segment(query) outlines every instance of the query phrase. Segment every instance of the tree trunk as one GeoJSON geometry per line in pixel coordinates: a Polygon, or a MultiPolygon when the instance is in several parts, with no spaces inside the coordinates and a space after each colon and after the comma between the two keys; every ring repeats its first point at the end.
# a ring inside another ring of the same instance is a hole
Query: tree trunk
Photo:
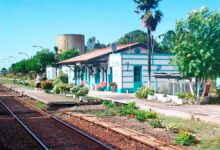
{"type": "Polygon", "coordinates": [[[196,94],[194,92],[193,86],[192,79],[188,80],[190,81],[190,90],[192,95],[196,94]]]}
{"type": "Polygon", "coordinates": [[[200,99],[200,88],[202,81],[203,80],[197,80],[197,101],[201,100],[200,99]]]}
{"type": "Polygon", "coordinates": [[[202,97],[205,97],[206,95],[206,91],[208,94],[210,86],[210,83],[207,79],[204,84],[206,85],[203,87],[203,90],[202,97]]]}
{"type": "Polygon", "coordinates": [[[151,32],[152,31],[148,30],[148,87],[151,87],[151,57],[152,47],[151,36],[151,32]]]}

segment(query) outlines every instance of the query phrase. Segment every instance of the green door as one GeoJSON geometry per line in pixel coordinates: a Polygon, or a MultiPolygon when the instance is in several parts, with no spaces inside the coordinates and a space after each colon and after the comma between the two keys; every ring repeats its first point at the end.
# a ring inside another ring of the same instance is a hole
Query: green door
{"type": "Polygon", "coordinates": [[[100,82],[100,69],[98,68],[96,69],[95,80],[95,84],[99,84],[100,82]]]}
{"type": "Polygon", "coordinates": [[[142,67],[140,66],[134,66],[134,89],[135,91],[140,87],[142,86],[142,67]]]}

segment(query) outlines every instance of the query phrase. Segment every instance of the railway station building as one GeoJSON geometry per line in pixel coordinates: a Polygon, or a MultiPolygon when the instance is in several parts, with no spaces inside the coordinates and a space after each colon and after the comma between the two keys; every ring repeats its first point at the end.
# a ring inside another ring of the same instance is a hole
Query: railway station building
{"type": "MultiPolygon", "coordinates": [[[[102,90],[111,91],[111,83],[113,82],[117,84],[116,92],[123,93],[132,93],[142,86],[148,86],[148,58],[147,49],[146,45],[137,42],[128,44],[115,46],[115,48],[110,47],[94,50],[80,55],[64,61],[59,62],[58,65],[62,66],[63,71],[68,74],[68,80],[69,84],[74,84],[76,85],[83,84],[91,89],[96,90],[102,90]]],[[[174,74],[178,74],[178,71],[169,63],[173,54],[172,54],[158,50],[154,50],[152,55],[151,70],[151,86],[157,91],[160,83],[166,82],[168,80],[163,78],[157,78],[158,74],[174,74]],[[154,75],[157,74],[157,76],[154,75]]],[[[53,67],[47,67],[47,79],[55,79],[56,73],[53,69],[53,67]]],[[[174,78],[173,80],[178,81],[174,78]]]]}

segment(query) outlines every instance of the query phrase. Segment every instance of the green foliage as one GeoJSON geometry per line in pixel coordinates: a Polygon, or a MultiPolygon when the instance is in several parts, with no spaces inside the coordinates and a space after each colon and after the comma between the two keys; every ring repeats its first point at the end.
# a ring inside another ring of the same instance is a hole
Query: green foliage
{"type": "Polygon", "coordinates": [[[182,145],[189,145],[197,143],[196,142],[195,136],[190,132],[186,131],[182,131],[178,133],[175,139],[176,143],[182,145]]]}
{"type": "Polygon", "coordinates": [[[182,129],[182,127],[180,123],[178,124],[171,124],[167,125],[167,129],[174,133],[179,133],[182,129]]]}
{"type": "Polygon", "coordinates": [[[108,108],[112,108],[116,106],[115,105],[112,101],[106,100],[104,100],[103,103],[104,106],[108,108]]]}
{"type": "Polygon", "coordinates": [[[72,88],[72,85],[67,84],[63,83],[61,83],[57,85],[59,89],[60,93],[64,94],[69,93],[71,88],[72,88]]]}
{"type": "Polygon", "coordinates": [[[152,127],[157,128],[162,128],[163,127],[162,122],[162,121],[158,119],[154,119],[149,122],[152,127]]]}
{"type": "Polygon", "coordinates": [[[164,37],[161,43],[163,48],[163,49],[168,50],[170,50],[172,47],[172,41],[175,36],[175,32],[172,30],[167,31],[164,35],[164,37]]]}
{"type": "Polygon", "coordinates": [[[137,110],[135,113],[135,118],[140,121],[143,122],[145,122],[147,119],[147,112],[142,110],[137,110]]]}
{"type": "Polygon", "coordinates": [[[81,89],[77,91],[76,96],[84,96],[88,95],[89,91],[90,90],[86,87],[82,87],[84,88],[79,88],[81,89]]]}
{"type": "Polygon", "coordinates": [[[134,42],[139,42],[144,44],[145,42],[146,44],[147,34],[147,33],[143,31],[139,30],[135,30],[127,33],[122,37],[115,42],[115,43],[120,45],[125,44],[131,43],[134,42]]]}
{"type": "Polygon", "coordinates": [[[215,11],[210,11],[206,8],[199,10],[195,10],[189,13],[185,19],[177,21],[176,26],[175,36],[173,40],[173,46],[172,51],[175,55],[172,60],[173,65],[177,66],[179,72],[186,77],[190,78],[193,77],[200,80],[205,79],[215,79],[220,72],[220,37],[220,24],[219,26],[220,18],[220,14],[215,11]]]}
{"type": "Polygon", "coordinates": [[[133,103],[128,103],[128,104],[121,107],[119,111],[119,112],[121,116],[132,115],[136,112],[135,111],[137,108],[135,104],[135,102],[131,102],[133,103]]]}
{"type": "Polygon", "coordinates": [[[58,76],[58,80],[59,80],[63,83],[68,83],[68,75],[66,74],[62,71],[60,71],[58,76]]]}
{"type": "Polygon", "coordinates": [[[24,59],[18,62],[17,62],[11,66],[13,72],[16,73],[27,73],[31,71],[36,72],[45,72],[45,69],[47,65],[55,63],[54,55],[55,54],[47,49],[44,50],[40,51],[38,51],[33,57],[26,59],[24,59]]]}
{"type": "Polygon", "coordinates": [[[45,104],[39,101],[37,101],[35,105],[36,107],[40,109],[45,110],[48,108],[48,105],[45,104]]]}
{"type": "Polygon", "coordinates": [[[219,106],[220,102],[220,96],[219,95],[216,97],[210,97],[208,101],[208,104],[218,104],[219,106]]]}
{"type": "Polygon", "coordinates": [[[149,94],[150,95],[153,95],[154,94],[154,90],[150,88],[146,87],[142,87],[138,89],[135,94],[136,96],[137,97],[141,99],[143,98],[147,98],[149,94]]]}
{"type": "Polygon", "coordinates": [[[48,91],[52,90],[53,88],[53,81],[51,80],[44,80],[46,81],[41,81],[41,86],[43,90],[48,91]]]}
{"type": "Polygon", "coordinates": [[[194,97],[191,93],[187,92],[183,93],[179,93],[175,94],[179,97],[177,98],[188,100],[193,100],[194,98],[194,97]]]}
{"type": "Polygon", "coordinates": [[[92,37],[88,39],[86,46],[86,51],[91,51],[96,49],[105,48],[106,46],[106,45],[101,43],[98,41],[97,41],[95,37],[92,37]]]}
{"type": "Polygon", "coordinates": [[[54,84],[53,93],[58,94],[60,94],[60,91],[59,84],[56,84],[55,86],[54,84]]]}
{"type": "Polygon", "coordinates": [[[79,86],[73,86],[70,90],[72,94],[76,95],[76,93],[82,88],[79,86]]]}
{"type": "Polygon", "coordinates": [[[147,119],[154,119],[158,118],[158,116],[156,112],[148,111],[146,114],[147,119]]]}
{"type": "Polygon", "coordinates": [[[66,50],[62,53],[58,55],[59,60],[61,61],[66,60],[73,57],[78,56],[80,54],[79,50],[71,49],[70,50],[66,50]]]}

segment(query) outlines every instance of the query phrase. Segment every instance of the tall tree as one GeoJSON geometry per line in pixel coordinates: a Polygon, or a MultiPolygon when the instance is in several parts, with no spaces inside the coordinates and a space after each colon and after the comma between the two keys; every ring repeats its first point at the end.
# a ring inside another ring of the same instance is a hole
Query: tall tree
{"type": "Polygon", "coordinates": [[[62,53],[58,55],[59,61],[62,61],[76,56],[79,55],[80,51],[79,53],[79,50],[73,49],[69,49],[71,50],[66,50],[62,53]]]}
{"type": "MultiPolygon", "coordinates": [[[[190,88],[193,95],[196,91],[197,100],[201,99],[200,98],[200,88],[202,84],[206,85],[207,85],[209,79],[215,79],[220,73],[220,13],[215,11],[211,11],[206,8],[202,8],[199,10],[193,11],[189,13],[185,19],[177,21],[176,26],[175,37],[173,40],[173,46],[172,51],[175,55],[172,60],[172,63],[177,67],[179,72],[186,77],[190,79],[195,78],[197,82],[197,88],[193,88],[192,82],[191,81],[190,88]]],[[[203,97],[206,88],[203,88],[203,97]]]]}
{"type": "Polygon", "coordinates": [[[161,43],[162,44],[162,48],[165,50],[170,50],[172,46],[172,40],[175,36],[175,32],[172,30],[167,31],[164,35],[164,37],[161,43]]]}
{"type": "Polygon", "coordinates": [[[148,85],[150,88],[151,84],[151,62],[152,44],[152,35],[151,35],[153,31],[155,31],[158,24],[161,21],[162,13],[160,10],[154,10],[158,7],[159,3],[162,0],[135,0],[133,1],[137,4],[136,11],[134,12],[138,13],[142,13],[141,18],[142,22],[144,27],[147,28],[148,38],[148,85]]]}
{"type": "Polygon", "coordinates": [[[54,55],[55,58],[56,63],[58,60],[58,54],[59,50],[57,46],[54,46],[54,51],[55,57],[54,55]]]}
{"type": "Polygon", "coordinates": [[[115,43],[120,45],[122,44],[126,44],[134,42],[139,42],[145,44],[146,44],[147,34],[146,32],[139,30],[135,30],[127,33],[122,37],[118,39],[115,43]]]}

